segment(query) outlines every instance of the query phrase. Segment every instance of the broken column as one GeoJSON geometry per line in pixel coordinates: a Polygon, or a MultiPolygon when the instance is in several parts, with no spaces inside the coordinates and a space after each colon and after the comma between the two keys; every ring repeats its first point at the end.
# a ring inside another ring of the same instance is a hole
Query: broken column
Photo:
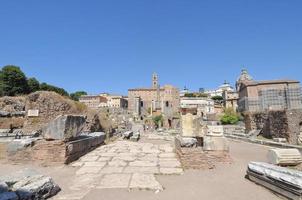
{"type": "Polygon", "coordinates": [[[268,157],[268,162],[271,164],[283,166],[294,166],[299,164],[302,163],[302,159],[301,154],[298,149],[280,149],[276,148],[274,149],[270,149],[268,152],[267,159],[268,157]]]}
{"type": "Polygon", "coordinates": [[[302,172],[298,171],[265,163],[257,162],[252,162],[248,164],[247,175],[246,177],[250,180],[271,190],[290,199],[295,199],[300,200],[302,196],[302,172]]]}
{"type": "Polygon", "coordinates": [[[229,144],[227,140],[224,136],[223,131],[223,126],[217,125],[208,125],[207,128],[208,130],[203,142],[203,150],[208,151],[229,151],[229,144]]]}

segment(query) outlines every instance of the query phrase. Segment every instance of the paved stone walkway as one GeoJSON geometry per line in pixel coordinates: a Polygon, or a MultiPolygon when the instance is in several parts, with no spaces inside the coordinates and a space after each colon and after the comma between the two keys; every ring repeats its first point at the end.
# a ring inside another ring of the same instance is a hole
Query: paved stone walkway
{"type": "Polygon", "coordinates": [[[93,188],[101,189],[116,188],[124,188],[129,190],[134,189],[140,189],[158,191],[163,190],[163,186],[157,181],[155,175],[179,175],[183,173],[182,167],[171,144],[164,144],[140,143],[125,141],[118,141],[108,145],[104,145],[84,156],[78,161],[74,162],[71,166],[79,168],[76,172],[75,177],[69,188],[72,191],[67,194],[58,195],[55,199],[81,199],[93,188]]]}

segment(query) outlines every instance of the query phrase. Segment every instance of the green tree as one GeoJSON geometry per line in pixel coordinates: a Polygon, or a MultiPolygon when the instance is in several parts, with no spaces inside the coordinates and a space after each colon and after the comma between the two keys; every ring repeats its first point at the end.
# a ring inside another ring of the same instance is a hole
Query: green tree
{"type": "Polygon", "coordinates": [[[41,83],[40,86],[40,90],[45,91],[52,91],[57,93],[63,96],[69,96],[68,92],[66,91],[62,88],[57,87],[52,85],[50,85],[46,83],[41,83]]]}
{"type": "Polygon", "coordinates": [[[221,96],[213,96],[211,99],[215,101],[223,101],[223,97],[221,96]]]}
{"type": "Polygon", "coordinates": [[[237,113],[231,108],[226,108],[224,112],[224,114],[221,118],[221,120],[220,120],[222,124],[226,125],[227,124],[235,124],[239,121],[240,117],[238,113],[237,113]]]}
{"type": "Polygon", "coordinates": [[[29,91],[31,92],[35,92],[39,90],[40,90],[40,85],[39,81],[35,78],[29,78],[27,82],[28,83],[29,91]]]}
{"type": "Polygon", "coordinates": [[[73,99],[75,101],[79,101],[79,98],[84,95],[87,95],[87,92],[83,91],[78,91],[70,94],[71,99],[73,99]]]}
{"type": "Polygon", "coordinates": [[[164,120],[162,115],[158,115],[154,117],[153,116],[153,121],[157,128],[158,127],[159,127],[161,123],[162,125],[163,121],[164,120]]]}
{"type": "Polygon", "coordinates": [[[9,96],[14,96],[18,95],[27,94],[29,91],[27,81],[27,79],[25,75],[18,66],[8,65],[2,68],[1,79],[2,95],[9,96]]]}
{"type": "Polygon", "coordinates": [[[183,96],[186,97],[196,97],[194,93],[187,93],[183,96]]]}
{"type": "Polygon", "coordinates": [[[208,97],[208,94],[204,93],[199,93],[195,95],[198,97],[208,97]]]}

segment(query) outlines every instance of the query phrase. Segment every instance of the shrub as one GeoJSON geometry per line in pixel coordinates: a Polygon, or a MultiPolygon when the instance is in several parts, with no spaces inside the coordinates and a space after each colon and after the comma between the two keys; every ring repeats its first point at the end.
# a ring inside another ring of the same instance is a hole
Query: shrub
{"type": "Polygon", "coordinates": [[[225,108],[224,114],[221,118],[220,120],[222,124],[226,125],[227,124],[235,124],[239,121],[240,117],[232,108],[227,108],[226,110],[225,108]]]}

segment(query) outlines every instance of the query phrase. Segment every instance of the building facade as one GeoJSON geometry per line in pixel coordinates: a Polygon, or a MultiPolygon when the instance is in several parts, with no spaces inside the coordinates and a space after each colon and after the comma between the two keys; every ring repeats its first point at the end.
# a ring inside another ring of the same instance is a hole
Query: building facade
{"type": "Polygon", "coordinates": [[[160,87],[157,74],[153,74],[152,79],[152,87],[148,88],[137,88],[128,90],[128,109],[138,115],[150,115],[154,113],[161,113],[170,116],[179,111],[179,89],[171,85],[167,85],[160,87]]]}
{"type": "Polygon", "coordinates": [[[128,104],[128,102],[126,98],[120,95],[111,95],[107,93],[103,93],[99,95],[85,95],[80,97],[79,100],[80,102],[84,104],[88,107],[93,109],[104,108],[127,108],[128,104]]]}
{"type": "Polygon", "coordinates": [[[210,97],[219,96],[223,96],[224,91],[230,92],[234,92],[235,91],[233,87],[227,82],[225,80],[224,84],[220,85],[218,88],[218,89],[209,90],[205,90],[204,93],[209,95],[210,97]]]}
{"type": "Polygon", "coordinates": [[[215,103],[214,102],[212,99],[196,97],[181,97],[180,103],[181,113],[183,114],[190,113],[194,115],[197,115],[201,117],[205,117],[208,114],[213,114],[215,113],[214,106],[215,103]]]}
{"type": "Polygon", "coordinates": [[[301,91],[300,82],[295,80],[275,80],[257,81],[253,80],[245,68],[241,73],[241,74],[237,81],[236,86],[239,96],[238,107],[241,112],[249,111],[254,112],[270,110],[275,110],[298,109],[302,109],[302,98],[301,91]]]}

